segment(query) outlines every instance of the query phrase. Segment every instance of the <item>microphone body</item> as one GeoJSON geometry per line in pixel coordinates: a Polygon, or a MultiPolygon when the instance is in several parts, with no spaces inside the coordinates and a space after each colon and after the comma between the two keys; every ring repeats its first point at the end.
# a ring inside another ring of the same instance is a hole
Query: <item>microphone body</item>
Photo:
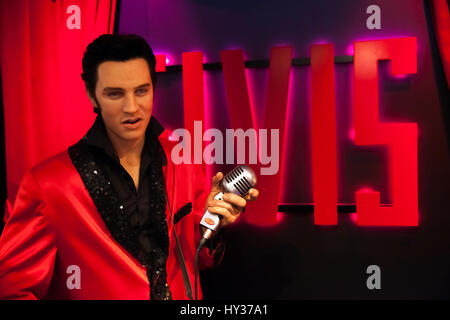
{"type": "MultiPolygon", "coordinates": [[[[244,197],[252,187],[256,186],[256,175],[252,169],[244,165],[239,165],[223,177],[220,184],[222,191],[213,198],[217,200],[222,200],[224,193],[233,193],[238,195],[244,197]]],[[[204,226],[206,230],[203,234],[196,251],[195,260],[195,298],[197,301],[198,264],[199,252],[214,232],[218,230],[220,223],[219,215],[212,213],[207,210],[201,220],[200,225],[204,226]]]]}
{"type": "MultiPolygon", "coordinates": [[[[220,183],[222,191],[213,198],[216,200],[223,200],[224,193],[233,193],[243,197],[247,194],[249,190],[255,186],[257,181],[255,172],[250,167],[243,165],[239,165],[227,174],[226,174],[220,183]]],[[[214,232],[218,230],[220,223],[220,216],[216,214],[212,213],[207,210],[201,220],[200,224],[206,228],[206,230],[203,235],[202,244],[211,237],[214,232]]]]}

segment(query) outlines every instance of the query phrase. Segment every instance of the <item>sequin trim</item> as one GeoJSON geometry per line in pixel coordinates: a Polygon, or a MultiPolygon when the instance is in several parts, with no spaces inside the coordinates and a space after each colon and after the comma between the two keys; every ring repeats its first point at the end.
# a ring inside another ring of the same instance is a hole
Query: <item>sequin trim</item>
{"type": "MultiPolygon", "coordinates": [[[[150,300],[168,300],[172,299],[169,287],[167,283],[166,264],[169,251],[169,239],[165,212],[164,183],[162,168],[162,157],[156,157],[160,160],[151,161],[151,193],[149,218],[143,226],[132,227],[125,209],[118,201],[118,195],[102,169],[96,162],[94,157],[84,139],[69,148],[69,155],[95,205],[113,238],[127,251],[145,267],[150,287],[150,300]]],[[[158,154],[162,153],[162,148],[158,149],[158,154]]]]}

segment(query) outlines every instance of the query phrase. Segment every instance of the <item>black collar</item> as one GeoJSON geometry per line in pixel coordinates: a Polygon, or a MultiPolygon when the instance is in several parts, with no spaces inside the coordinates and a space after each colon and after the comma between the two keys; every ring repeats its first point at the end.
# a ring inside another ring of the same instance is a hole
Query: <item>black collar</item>
{"type": "MultiPolygon", "coordinates": [[[[102,149],[105,153],[115,161],[120,162],[117,154],[110,140],[106,130],[102,116],[99,113],[94,123],[87,133],[84,139],[86,144],[102,149]]],[[[145,134],[145,139],[144,148],[142,153],[141,158],[144,159],[152,154],[156,145],[158,141],[158,137],[163,133],[164,129],[162,125],[152,116],[147,127],[145,134]]]]}

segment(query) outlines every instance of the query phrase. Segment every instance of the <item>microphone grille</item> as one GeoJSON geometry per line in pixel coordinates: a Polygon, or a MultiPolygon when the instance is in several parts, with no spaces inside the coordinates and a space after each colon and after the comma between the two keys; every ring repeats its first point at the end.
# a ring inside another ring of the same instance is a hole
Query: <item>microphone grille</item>
{"type": "Polygon", "coordinates": [[[222,189],[226,192],[237,194],[241,196],[245,196],[251,188],[256,185],[256,175],[253,170],[249,167],[244,165],[239,165],[227,174],[222,181],[222,189]]]}

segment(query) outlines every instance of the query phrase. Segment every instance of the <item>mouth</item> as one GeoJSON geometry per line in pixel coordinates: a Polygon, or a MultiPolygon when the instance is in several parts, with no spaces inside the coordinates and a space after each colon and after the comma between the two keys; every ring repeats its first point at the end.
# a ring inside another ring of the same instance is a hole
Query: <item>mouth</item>
{"type": "Polygon", "coordinates": [[[128,119],[122,122],[122,124],[134,124],[142,120],[141,118],[135,118],[133,119],[128,119]]]}
{"type": "Polygon", "coordinates": [[[135,129],[139,128],[141,123],[142,123],[142,119],[140,118],[134,118],[132,119],[128,119],[123,121],[122,124],[125,128],[132,129],[134,130],[135,129]]]}

